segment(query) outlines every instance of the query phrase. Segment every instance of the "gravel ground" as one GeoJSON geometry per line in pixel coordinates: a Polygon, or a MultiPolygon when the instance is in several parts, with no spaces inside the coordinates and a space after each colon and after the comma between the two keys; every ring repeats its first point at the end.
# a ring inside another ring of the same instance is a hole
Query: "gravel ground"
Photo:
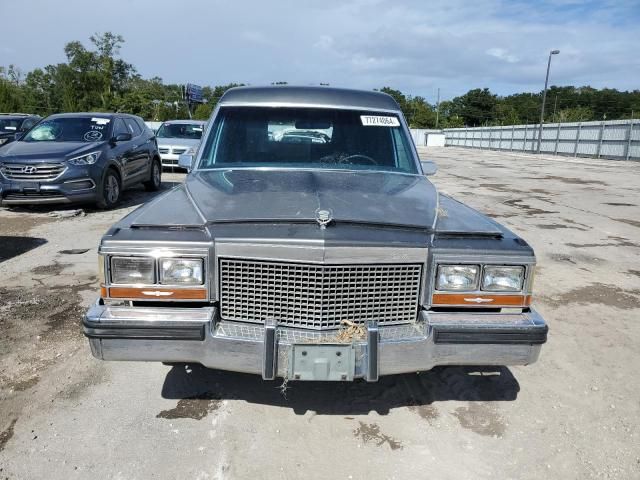
{"type": "MultiPolygon", "coordinates": [[[[553,478],[640,478],[640,249],[640,164],[447,148],[422,150],[423,157],[437,161],[439,172],[432,180],[444,191],[506,224],[533,244],[538,257],[535,303],[552,329],[538,363],[527,367],[497,368],[439,368],[426,373],[383,377],[379,383],[327,384],[296,383],[282,396],[278,382],[263,382],[259,377],[207,370],[196,365],[166,366],[152,363],[104,362],[93,359],[80,328],[80,316],[96,294],[96,248],[99,238],[114,221],[152,197],[140,188],[127,193],[123,207],[109,212],[68,208],[0,209],[0,478],[38,479],[111,478],[116,479],[349,478],[526,479],[553,478]]],[[[165,175],[166,186],[183,178],[178,174],[165,175]]]]}

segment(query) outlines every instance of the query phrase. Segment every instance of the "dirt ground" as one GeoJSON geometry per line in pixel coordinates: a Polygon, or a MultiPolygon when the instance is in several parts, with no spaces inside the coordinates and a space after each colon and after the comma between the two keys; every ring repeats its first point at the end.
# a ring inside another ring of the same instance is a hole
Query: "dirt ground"
{"type": "MultiPolygon", "coordinates": [[[[640,164],[447,148],[422,150],[423,157],[435,160],[440,169],[433,180],[439,188],[506,224],[532,244],[538,256],[535,303],[550,325],[550,335],[538,363],[527,367],[495,368],[439,368],[429,372],[381,378],[379,383],[328,384],[292,383],[285,398],[278,388],[281,382],[263,382],[260,377],[207,370],[196,365],[166,366],[154,363],[102,362],[93,358],[79,326],[82,313],[96,295],[96,248],[100,237],[112,223],[152,196],[139,189],[127,193],[123,207],[109,212],[68,208],[0,209],[0,479],[148,479],[265,479],[389,479],[426,478],[441,479],[640,478],[640,164]]],[[[166,187],[181,180],[182,174],[165,175],[166,187]]]]}

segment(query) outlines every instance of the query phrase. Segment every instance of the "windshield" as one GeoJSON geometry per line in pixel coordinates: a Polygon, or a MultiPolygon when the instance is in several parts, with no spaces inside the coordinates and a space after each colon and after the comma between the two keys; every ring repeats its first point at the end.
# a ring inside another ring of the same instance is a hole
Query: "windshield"
{"type": "Polygon", "coordinates": [[[23,120],[24,119],[16,119],[6,118],[4,119],[0,118],[0,133],[8,133],[17,132],[23,120]]]}
{"type": "Polygon", "coordinates": [[[159,128],[156,135],[159,138],[168,138],[191,139],[197,140],[201,138],[203,131],[203,125],[199,124],[171,123],[164,123],[159,128]]]}
{"type": "Polygon", "coordinates": [[[29,132],[22,140],[26,142],[50,141],[63,142],[93,142],[107,140],[109,136],[111,120],[109,118],[95,117],[63,117],[57,118],[47,119],[40,123],[29,132]]]}
{"type": "Polygon", "coordinates": [[[222,107],[204,147],[199,168],[259,167],[283,167],[372,170],[388,170],[416,174],[417,168],[412,153],[410,141],[401,126],[399,118],[394,114],[365,111],[312,108],[239,107],[222,107]]]}

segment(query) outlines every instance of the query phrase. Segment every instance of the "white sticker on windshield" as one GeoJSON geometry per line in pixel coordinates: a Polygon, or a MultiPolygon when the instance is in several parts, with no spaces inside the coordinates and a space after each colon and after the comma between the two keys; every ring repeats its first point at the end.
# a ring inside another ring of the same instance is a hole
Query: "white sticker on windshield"
{"type": "Polygon", "coordinates": [[[91,121],[96,123],[99,125],[105,125],[109,123],[110,121],[110,119],[106,118],[98,118],[94,117],[90,119],[92,120],[91,121]]]}
{"type": "Polygon", "coordinates": [[[393,116],[377,116],[361,115],[362,126],[377,126],[392,127],[396,127],[400,126],[398,118],[393,116]]]}

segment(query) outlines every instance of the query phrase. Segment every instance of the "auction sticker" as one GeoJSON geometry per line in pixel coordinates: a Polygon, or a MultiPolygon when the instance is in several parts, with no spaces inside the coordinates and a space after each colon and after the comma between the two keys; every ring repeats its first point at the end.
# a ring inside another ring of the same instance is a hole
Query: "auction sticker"
{"type": "Polygon", "coordinates": [[[400,126],[398,118],[394,116],[377,116],[361,115],[362,126],[377,126],[392,127],[396,127],[400,126]]]}

